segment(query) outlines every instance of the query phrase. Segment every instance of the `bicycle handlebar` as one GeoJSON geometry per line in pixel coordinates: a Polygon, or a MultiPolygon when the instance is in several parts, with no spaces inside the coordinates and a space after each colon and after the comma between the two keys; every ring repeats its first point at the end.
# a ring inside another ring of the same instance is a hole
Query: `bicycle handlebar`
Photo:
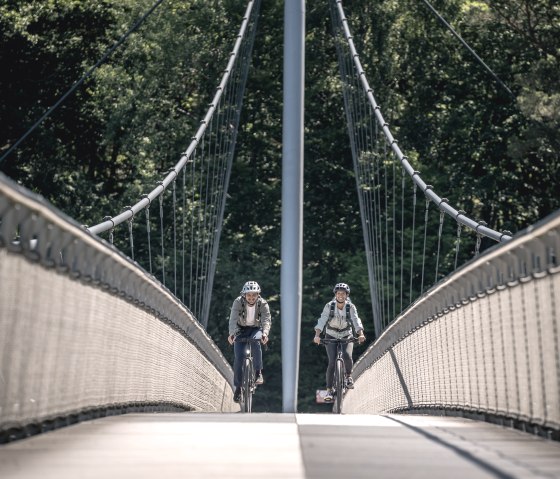
{"type": "Polygon", "coordinates": [[[359,338],[352,336],[354,337],[348,338],[339,338],[341,339],[335,338],[320,338],[320,344],[334,343],[338,343],[347,344],[353,342],[357,342],[359,338]]]}
{"type": "Polygon", "coordinates": [[[250,343],[255,342],[253,343],[261,342],[261,339],[249,338],[236,338],[235,337],[234,342],[246,343],[250,343]]]}

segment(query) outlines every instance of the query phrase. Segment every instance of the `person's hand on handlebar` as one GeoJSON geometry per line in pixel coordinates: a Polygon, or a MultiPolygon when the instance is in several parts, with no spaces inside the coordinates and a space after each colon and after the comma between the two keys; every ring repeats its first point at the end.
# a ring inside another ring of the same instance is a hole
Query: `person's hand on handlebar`
{"type": "Polygon", "coordinates": [[[359,332],[358,337],[358,343],[361,344],[365,341],[366,338],[362,329],[362,331],[359,332]]]}
{"type": "Polygon", "coordinates": [[[313,340],[314,343],[318,345],[319,345],[321,341],[320,332],[319,330],[315,330],[315,336],[313,340]]]}

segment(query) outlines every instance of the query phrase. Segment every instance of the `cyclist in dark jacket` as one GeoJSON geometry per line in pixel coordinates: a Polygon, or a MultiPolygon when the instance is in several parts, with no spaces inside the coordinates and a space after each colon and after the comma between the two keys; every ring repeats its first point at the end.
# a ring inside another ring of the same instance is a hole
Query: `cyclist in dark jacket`
{"type": "MultiPolygon", "coordinates": [[[[241,391],[242,371],[245,345],[241,342],[235,342],[236,338],[245,338],[259,339],[262,344],[266,344],[271,326],[271,316],[268,303],[260,295],[261,289],[258,283],[254,281],[247,281],[241,291],[241,295],[235,299],[230,311],[228,342],[234,346],[234,384],[235,388],[234,401],[239,403],[241,391]]],[[[256,375],[256,384],[261,385],[264,381],[262,372],[263,366],[261,343],[250,343],[251,345],[256,375]]]]}
{"type": "MultiPolygon", "coordinates": [[[[320,344],[320,335],[325,331],[325,337],[331,339],[345,339],[357,334],[359,344],[365,341],[364,329],[355,306],[349,299],[350,287],[345,283],[337,283],[333,289],[335,295],[334,299],[326,304],[318,321],[315,327],[315,332],[314,343],[320,344]]],[[[326,347],[328,358],[328,366],[326,374],[327,393],[324,399],[327,403],[333,400],[333,378],[336,359],[337,347],[336,343],[328,343],[326,347]]],[[[353,349],[353,342],[345,345],[344,358],[346,377],[345,379],[347,388],[352,389],[354,386],[351,374],[353,366],[353,361],[352,357],[353,349]]]]}

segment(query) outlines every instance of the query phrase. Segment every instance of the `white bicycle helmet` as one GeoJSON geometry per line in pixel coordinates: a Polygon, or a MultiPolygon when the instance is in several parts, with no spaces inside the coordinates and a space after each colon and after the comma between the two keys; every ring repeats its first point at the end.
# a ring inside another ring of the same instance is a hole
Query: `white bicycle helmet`
{"type": "Polygon", "coordinates": [[[244,285],[241,291],[241,294],[252,293],[260,293],[261,289],[259,285],[256,281],[247,281],[244,285]]]}
{"type": "Polygon", "coordinates": [[[349,296],[350,292],[350,287],[345,283],[338,283],[334,286],[333,291],[333,293],[337,294],[336,293],[337,290],[342,290],[346,291],[349,296]]]}

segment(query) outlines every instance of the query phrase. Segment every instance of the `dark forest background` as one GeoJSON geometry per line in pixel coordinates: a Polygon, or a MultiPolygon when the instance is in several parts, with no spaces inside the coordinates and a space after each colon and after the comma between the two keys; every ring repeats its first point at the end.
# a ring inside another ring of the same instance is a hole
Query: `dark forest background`
{"type": "MultiPolygon", "coordinates": [[[[484,219],[492,229],[520,231],[559,208],[560,155],[560,5],[552,0],[434,0],[432,4],[513,93],[499,85],[421,0],[348,0],[343,3],[370,83],[402,150],[440,195],[474,218],[484,219]]],[[[40,194],[81,224],[95,224],[138,200],[176,162],[189,143],[218,84],[246,8],[244,0],[166,0],[118,50],[8,157],[0,163],[0,170],[24,186],[40,194]]],[[[229,309],[245,280],[258,280],[273,314],[272,338],[265,356],[265,386],[259,389],[256,404],[259,411],[281,411],[280,247],[282,138],[283,1],[264,0],[262,7],[245,97],[222,234],[208,332],[231,361],[232,352],[226,341],[229,309]]],[[[324,386],[325,353],[311,344],[313,326],[337,281],[349,283],[370,342],[373,338],[373,324],[357,195],[327,0],[307,2],[306,35],[304,282],[300,358],[299,405],[300,412],[323,410],[314,403],[315,390],[324,386]]],[[[0,0],[0,156],[106,52],[154,2],[149,0],[0,0]]],[[[366,348],[356,347],[356,358],[366,348]]]]}

